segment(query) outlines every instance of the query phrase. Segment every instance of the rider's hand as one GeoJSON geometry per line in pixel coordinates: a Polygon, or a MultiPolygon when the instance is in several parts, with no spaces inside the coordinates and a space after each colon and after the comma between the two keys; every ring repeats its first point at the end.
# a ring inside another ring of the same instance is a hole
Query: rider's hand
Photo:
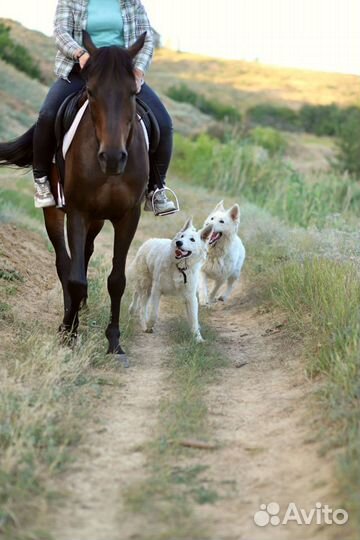
{"type": "Polygon", "coordinates": [[[134,68],[134,74],[136,82],[136,93],[138,94],[141,90],[142,85],[144,81],[144,72],[141,70],[137,68],[134,68]]]}
{"type": "Polygon", "coordinates": [[[81,69],[83,69],[90,57],[90,56],[86,51],[79,59],[79,64],[81,69]]]}

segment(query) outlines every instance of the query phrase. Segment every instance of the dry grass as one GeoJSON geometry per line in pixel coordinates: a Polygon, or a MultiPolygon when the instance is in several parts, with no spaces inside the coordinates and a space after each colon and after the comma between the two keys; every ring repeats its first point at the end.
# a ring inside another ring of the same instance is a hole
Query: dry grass
{"type": "Polygon", "coordinates": [[[269,66],[254,62],[234,61],[216,59],[188,53],[179,53],[162,49],[156,52],[155,60],[148,76],[150,83],[163,92],[176,82],[184,82],[194,90],[210,98],[234,105],[243,110],[259,103],[270,103],[287,105],[296,108],[304,103],[319,104],[325,104],[336,103],[344,106],[358,103],[360,97],[358,77],[354,75],[327,73],[269,66]]]}

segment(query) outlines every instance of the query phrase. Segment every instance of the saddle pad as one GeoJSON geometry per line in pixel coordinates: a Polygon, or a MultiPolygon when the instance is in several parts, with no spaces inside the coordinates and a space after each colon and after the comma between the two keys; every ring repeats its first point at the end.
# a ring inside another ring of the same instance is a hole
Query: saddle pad
{"type": "MultiPolygon", "coordinates": [[[[66,133],[63,140],[62,151],[64,160],[69,149],[78,127],[88,105],[88,101],[87,99],[77,113],[73,122],[70,128],[66,133]]],[[[149,138],[145,124],[141,117],[137,115],[143,130],[146,145],[148,152],[150,145],[149,138]]]]}

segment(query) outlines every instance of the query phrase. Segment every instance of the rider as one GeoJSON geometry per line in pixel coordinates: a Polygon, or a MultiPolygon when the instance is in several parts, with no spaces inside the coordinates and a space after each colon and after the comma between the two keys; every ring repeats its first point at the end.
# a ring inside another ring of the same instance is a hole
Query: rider
{"type": "Polygon", "coordinates": [[[51,88],[40,111],[34,134],[34,149],[33,166],[35,189],[35,206],[41,208],[56,205],[50,188],[49,177],[52,160],[55,148],[54,129],[56,114],[63,100],[72,93],[80,90],[85,84],[80,72],[90,57],[88,53],[82,46],[82,30],[86,29],[97,47],[116,45],[123,47],[130,47],[142,33],[147,32],[144,46],[135,59],[134,66],[134,73],[139,98],[148,105],[157,118],[160,130],[160,141],[157,149],[150,157],[151,162],[149,184],[144,209],[148,211],[152,210],[152,196],[155,189],[160,188],[154,195],[154,211],[156,215],[160,213],[171,213],[176,210],[174,203],[166,197],[164,188],[166,175],[172,152],[172,125],[171,118],[157,95],[144,81],[144,75],[150,64],[153,53],[152,29],[141,0],[58,0],[54,24],[54,35],[58,50],[55,62],[55,73],[58,78],[51,88]]]}

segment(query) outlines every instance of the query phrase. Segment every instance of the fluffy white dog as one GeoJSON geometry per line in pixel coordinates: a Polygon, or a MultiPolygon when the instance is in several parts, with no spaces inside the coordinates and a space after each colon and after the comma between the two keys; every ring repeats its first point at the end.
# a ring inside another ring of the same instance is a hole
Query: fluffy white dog
{"type": "Polygon", "coordinates": [[[134,295],[130,309],[131,314],[138,312],[144,331],[151,333],[158,317],[160,299],[162,295],[174,295],[182,298],[185,303],[188,322],[195,337],[198,342],[203,341],[200,331],[198,319],[198,303],[197,294],[201,267],[205,260],[209,242],[213,229],[212,225],[208,225],[198,232],[194,227],[189,219],[172,240],[155,238],[147,241],[140,247],[130,269],[131,277],[135,287],[134,295]]]}
{"type": "Polygon", "coordinates": [[[200,292],[200,303],[203,305],[214,302],[217,299],[226,302],[231,293],[235,283],[239,278],[245,258],[245,248],[237,233],[240,221],[240,210],[238,204],[233,205],[229,210],[224,210],[223,201],[220,201],[205,221],[205,226],[213,226],[213,231],[209,243],[209,247],[207,259],[201,271],[200,292]],[[209,297],[208,290],[208,279],[214,280],[214,286],[209,297]],[[219,290],[226,283],[226,290],[221,296],[217,297],[219,290]]]}

